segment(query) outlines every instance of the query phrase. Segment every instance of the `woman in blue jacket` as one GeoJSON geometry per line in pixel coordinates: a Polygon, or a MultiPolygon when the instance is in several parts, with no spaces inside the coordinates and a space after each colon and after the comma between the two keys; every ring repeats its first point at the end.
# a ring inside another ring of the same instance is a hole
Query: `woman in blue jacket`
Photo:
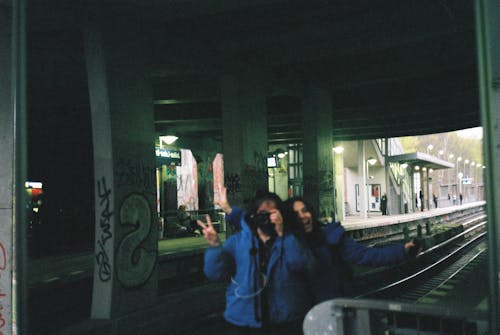
{"type": "Polygon", "coordinates": [[[286,217],[294,227],[294,233],[307,244],[314,256],[316,263],[308,277],[309,285],[315,304],[338,297],[343,297],[351,295],[351,286],[352,280],[351,271],[347,263],[370,266],[380,266],[397,264],[408,259],[408,251],[416,245],[412,242],[404,244],[397,244],[381,248],[371,248],[357,242],[345,234],[345,230],[339,222],[328,224],[323,227],[315,218],[310,208],[302,198],[297,197],[286,200],[285,207],[286,217]]]}
{"type": "Polygon", "coordinates": [[[255,207],[249,215],[237,208],[230,207],[224,194],[219,204],[226,213],[228,222],[239,221],[240,231],[232,236],[222,244],[208,217],[206,223],[198,222],[209,245],[205,254],[204,272],[210,280],[228,282],[226,293],[226,308],[223,316],[231,326],[231,333],[261,334],[300,334],[303,317],[311,306],[310,296],[306,293],[305,268],[312,259],[309,252],[299,242],[295,236],[284,232],[284,222],[279,207],[282,201],[274,194],[269,193],[256,199],[255,207]]]}

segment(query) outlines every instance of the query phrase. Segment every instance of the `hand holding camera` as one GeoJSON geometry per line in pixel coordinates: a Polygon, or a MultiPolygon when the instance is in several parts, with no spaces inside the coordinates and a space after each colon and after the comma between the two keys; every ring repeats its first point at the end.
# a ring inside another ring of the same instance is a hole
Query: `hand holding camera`
{"type": "Polygon", "coordinates": [[[262,211],[255,214],[251,215],[250,220],[250,224],[256,231],[260,239],[265,242],[274,237],[283,235],[283,219],[281,213],[276,209],[268,211],[262,211]]]}

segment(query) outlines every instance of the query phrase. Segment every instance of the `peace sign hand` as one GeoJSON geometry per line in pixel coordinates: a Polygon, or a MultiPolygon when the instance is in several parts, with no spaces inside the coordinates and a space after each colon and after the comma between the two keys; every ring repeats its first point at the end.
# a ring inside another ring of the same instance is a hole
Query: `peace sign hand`
{"type": "Polygon", "coordinates": [[[209,215],[206,215],[206,219],[207,223],[206,224],[201,221],[202,220],[197,220],[197,223],[202,229],[203,234],[206,240],[211,247],[216,247],[220,245],[220,241],[217,233],[214,227],[213,226],[209,215]]]}

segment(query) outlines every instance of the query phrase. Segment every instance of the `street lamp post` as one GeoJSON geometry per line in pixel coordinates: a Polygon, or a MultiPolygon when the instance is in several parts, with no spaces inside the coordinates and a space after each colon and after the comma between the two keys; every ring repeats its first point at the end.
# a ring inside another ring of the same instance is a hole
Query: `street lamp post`
{"type": "Polygon", "coordinates": [[[370,156],[367,160],[367,165],[366,163],[367,169],[367,179],[366,183],[367,187],[367,201],[368,199],[367,208],[367,217],[369,217],[370,207],[370,194],[369,179],[370,179],[369,170],[370,165],[372,165],[373,166],[376,162],[377,161],[375,158],[371,157],[370,156]]]}
{"type": "Polygon", "coordinates": [[[473,160],[470,164],[469,172],[469,176],[468,177],[471,183],[470,185],[469,192],[472,199],[473,201],[474,199],[475,188],[474,185],[474,179],[473,177],[475,169],[475,163],[473,160]]]}
{"type": "Polygon", "coordinates": [[[458,170],[459,166],[459,162],[463,161],[462,160],[462,157],[458,156],[460,157],[457,157],[455,166],[456,166],[455,176],[456,180],[456,197],[458,200],[459,195],[461,192],[461,187],[459,184],[459,180],[458,176],[459,172],[458,170]]]}
{"type": "MultiPolygon", "coordinates": [[[[468,189],[466,184],[463,184],[463,197],[466,202],[468,198],[467,189],[468,191],[468,189]]],[[[465,159],[464,161],[464,165],[463,174],[464,178],[467,178],[466,169],[466,165],[470,164],[469,163],[469,159],[465,159]]]]}
{"type": "MultiPolygon", "coordinates": [[[[450,206],[451,204],[451,199],[452,195],[450,189],[450,178],[451,172],[450,174],[450,169],[447,169],[448,181],[448,197],[450,201],[450,206]]],[[[452,160],[454,156],[454,154],[450,153],[448,157],[449,160],[452,160]]]]}
{"type": "Polygon", "coordinates": [[[431,144],[430,143],[427,147],[427,154],[431,154],[429,153],[433,150],[434,146],[431,144]]]}

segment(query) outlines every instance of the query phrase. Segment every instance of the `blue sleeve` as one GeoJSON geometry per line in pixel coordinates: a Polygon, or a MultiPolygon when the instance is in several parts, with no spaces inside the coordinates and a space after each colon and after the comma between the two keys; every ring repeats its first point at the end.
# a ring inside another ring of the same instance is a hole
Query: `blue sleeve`
{"type": "Polygon", "coordinates": [[[235,239],[233,234],[223,245],[216,247],[210,247],[206,249],[204,260],[204,272],[207,278],[212,281],[228,281],[235,272],[235,264],[233,254],[233,248],[235,239]]]}
{"type": "Polygon", "coordinates": [[[377,266],[392,265],[399,263],[407,259],[407,255],[404,249],[404,244],[396,244],[380,248],[372,247],[368,247],[355,241],[351,238],[344,235],[340,242],[342,258],[347,261],[355,263],[359,265],[377,266]]]}
{"type": "Polygon", "coordinates": [[[241,230],[241,221],[244,217],[245,213],[241,208],[234,206],[236,207],[232,207],[232,210],[230,214],[226,214],[225,220],[237,230],[241,230]]]}
{"type": "Polygon", "coordinates": [[[306,268],[310,267],[314,259],[310,250],[304,246],[299,241],[296,237],[290,234],[283,237],[284,249],[284,257],[285,263],[287,267],[290,271],[299,271],[306,270],[306,268]]]}

